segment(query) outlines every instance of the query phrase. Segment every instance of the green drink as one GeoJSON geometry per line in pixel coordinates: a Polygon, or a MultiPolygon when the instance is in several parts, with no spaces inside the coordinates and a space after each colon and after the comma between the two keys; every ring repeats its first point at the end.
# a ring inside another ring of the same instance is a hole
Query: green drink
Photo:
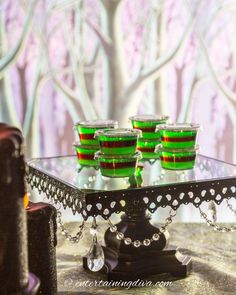
{"type": "Polygon", "coordinates": [[[169,124],[157,126],[157,129],[160,133],[162,146],[165,148],[177,149],[179,148],[183,149],[184,148],[194,148],[196,143],[196,138],[198,130],[200,126],[199,124],[180,124],[177,123],[173,124],[169,124]]]}
{"type": "Polygon", "coordinates": [[[74,144],[78,160],[79,164],[82,166],[94,166],[94,167],[98,166],[98,161],[94,159],[95,154],[98,150],[98,147],[94,146],[89,146],[81,145],[76,143],[74,144]]]}
{"type": "Polygon", "coordinates": [[[135,153],[137,144],[138,137],[140,136],[141,132],[142,131],[131,129],[127,129],[121,128],[119,129],[112,129],[100,130],[96,132],[95,136],[98,140],[101,152],[107,155],[126,155],[135,153]]]}
{"type": "Polygon", "coordinates": [[[117,121],[109,120],[94,120],[90,121],[87,121],[76,123],[74,127],[76,131],[77,131],[82,145],[94,145],[98,146],[98,140],[95,138],[94,137],[96,131],[102,129],[107,129],[116,128],[118,127],[118,123],[117,121]]]}
{"type": "Polygon", "coordinates": [[[187,149],[168,149],[161,147],[160,146],[157,150],[158,155],[159,153],[162,168],[172,170],[182,170],[193,169],[193,168],[195,164],[196,152],[197,148],[187,149]]]}
{"type": "Polygon", "coordinates": [[[142,158],[145,159],[154,159],[158,158],[158,154],[155,151],[156,146],[159,144],[160,144],[160,142],[155,140],[150,140],[141,138],[138,140],[137,149],[137,150],[141,152],[142,154],[142,158]]]}
{"type": "Polygon", "coordinates": [[[98,159],[100,170],[102,175],[107,177],[116,178],[129,177],[135,175],[137,165],[138,161],[141,157],[141,156],[140,152],[137,152],[132,155],[105,155],[100,152],[97,152],[95,156],[96,159],[98,159]]]}
{"type": "Polygon", "coordinates": [[[156,115],[137,115],[129,118],[129,120],[131,120],[133,128],[136,129],[141,130],[142,132],[142,138],[147,139],[159,140],[160,139],[160,135],[158,131],[156,130],[156,126],[160,125],[161,124],[165,124],[169,118],[168,116],[156,115]]]}

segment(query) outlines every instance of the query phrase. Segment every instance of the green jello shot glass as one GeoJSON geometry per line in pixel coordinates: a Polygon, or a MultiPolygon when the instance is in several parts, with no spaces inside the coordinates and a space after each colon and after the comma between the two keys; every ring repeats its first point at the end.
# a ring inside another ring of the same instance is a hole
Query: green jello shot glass
{"type": "Polygon", "coordinates": [[[157,127],[157,131],[161,132],[160,133],[161,139],[161,143],[164,148],[177,149],[190,148],[194,148],[196,144],[196,139],[198,130],[200,126],[199,124],[183,123],[176,123],[174,124],[166,124],[158,126],[157,127]]]}
{"type": "Polygon", "coordinates": [[[167,149],[160,146],[159,145],[156,150],[160,158],[162,168],[172,170],[187,170],[192,169],[194,168],[197,150],[198,149],[197,147],[193,148],[183,149],[167,149]]]}
{"type": "Polygon", "coordinates": [[[141,134],[141,131],[132,129],[118,128],[120,129],[114,129],[98,130],[95,134],[95,136],[98,140],[101,152],[106,155],[130,155],[134,153],[135,153],[138,139],[141,134]]]}
{"type": "Polygon", "coordinates": [[[142,154],[142,159],[157,159],[159,157],[158,155],[155,151],[156,146],[159,144],[160,144],[160,142],[155,140],[150,140],[142,138],[139,138],[138,141],[137,146],[137,150],[141,152],[142,154]]]}
{"type": "Polygon", "coordinates": [[[97,167],[98,165],[98,161],[94,159],[95,154],[99,149],[98,147],[94,146],[88,146],[75,143],[74,145],[79,164],[82,166],[90,166],[97,167]]]}
{"type": "Polygon", "coordinates": [[[160,136],[159,132],[156,130],[156,126],[167,123],[169,117],[164,115],[137,115],[129,118],[129,119],[132,123],[133,128],[136,129],[141,130],[142,132],[142,138],[147,139],[159,140],[160,136]]]}
{"type": "Polygon", "coordinates": [[[74,125],[75,130],[76,130],[79,136],[81,144],[83,145],[98,146],[98,141],[94,136],[96,131],[102,129],[107,129],[116,128],[118,127],[118,123],[117,121],[109,120],[90,120],[92,121],[87,121],[79,122],[74,125]]]}
{"type": "Polygon", "coordinates": [[[102,153],[100,151],[95,154],[95,159],[97,159],[99,163],[99,167],[102,175],[107,177],[114,178],[118,178],[129,177],[135,175],[136,169],[138,162],[139,159],[141,159],[141,153],[139,152],[135,152],[134,154],[130,155],[106,155],[102,153]]]}

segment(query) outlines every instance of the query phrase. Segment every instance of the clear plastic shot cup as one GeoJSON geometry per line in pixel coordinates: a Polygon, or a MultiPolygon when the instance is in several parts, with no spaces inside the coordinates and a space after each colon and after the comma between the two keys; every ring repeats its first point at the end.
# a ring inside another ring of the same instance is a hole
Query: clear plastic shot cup
{"type": "Polygon", "coordinates": [[[137,129],[142,131],[142,138],[146,139],[150,139],[159,140],[160,136],[159,132],[155,129],[158,125],[167,123],[169,116],[161,115],[136,115],[129,118],[129,119],[132,123],[133,128],[136,129],[137,129]]]}
{"type": "Polygon", "coordinates": [[[79,164],[82,166],[94,166],[94,167],[98,166],[98,161],[94,159],[95,153],[100,149],[96,146],[90,146],[82,145],[78,143],[74,143],[74,145],[75,149],[79,164]]]}
{"type": "Polygon", "coordinates": [[[169,149],[165,148],[160,145],[156,147],[156,152],[160,158],[162,168],[172,170],[184,170],[193,169],[195,164],[196,154],[197,156],[198,147],[189,148],[181,149],[169,149]]]}
{"type": "Polygon", "coordinates": [[[135,153],[137,145],[138,138],[140,137],[141,133],[141,131],[132,129],[118,128],[120,129],[112,129],[100,130],[95,133],[95,136],[99,143],[100,149],[100,150],[103,154],[110,155],[119,155],[124,154],[126,155],[135,153]]]}
{"type": "Polygon", "coordinates": [[[174,124],[165,124],[157,126],[156,129],[160,134],[161,143],[164,148],[179,149],[190,148],[194,148],[196,144],[196,139],[198,131],[201,125],[197,124],[187,123],[176,123],[174,124]]]}
{"type": "Polygon", "coordinates": [[[130,155],[106,155],[100,152],[100,151],[95,154],[95,158],[99,163],[99,167],[102,175],[108,177],[114,178],[118,178],[129,177],[135,175],[138,162],[141,158],[141,153],[139,152],[135,152],[134,154],[130,155]]]}
{"type": "Polygon", "coordinates": [[[118,127],[118,123],[117,121],[109,120],[90,120],[92,121],[87,121],[79,122],[74,125],[74,128],[77,132],[79,136],[81,144],[90,146],[91,145],[97,145],[98,147],[98,141],[94,136],[96,131],[98,130],[105,129],[109,129],[116,128],[118,127]]]}

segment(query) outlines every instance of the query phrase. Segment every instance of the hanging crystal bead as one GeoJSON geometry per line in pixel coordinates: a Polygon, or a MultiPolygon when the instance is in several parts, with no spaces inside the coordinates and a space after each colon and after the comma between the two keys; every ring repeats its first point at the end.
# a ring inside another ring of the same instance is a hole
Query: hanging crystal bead
{"type": "Polygon", "coordinates": [[[160,236],[158,233],[154,233],[156,234],[153,234],[152,239],[155,241],[159,240],[160,236]]]}
{"type": "Polygon", "coordinates": [[[117,231],[117,227],[116,226],[112,226],[111,228],[110,226],[110,231],[112,232],[116,232],[117,231]]]}
{"type": "Polygon", "coordinates": [[[91,227],[90,230],[91,235],[93,236],[98,234],[98,232],[97,228],[95,228],[91,227]]]}
{"type": "Polygon", "coordinates": [[[212,222],[216,222],[217,220],[217,211],[216,206],[214,201],[210,201],[209,205],[208,206],[208,217],[212,222]]]}
{"type": "Polygon", "coordinates": [[[139,240],[135,240],[133,243],[134,247],[138,248],[139,247],[141,246],[141,242],[139,240]]]}
{"type": "Polygon", "coordinates": [[[124,239],[124,243],[127,245],[130,245],[132,242],[131,238],[127,237],[124,239]]]}
{"type": "Polygon", "coordinates": [[[149,246],[151,242],[150,239],[145,239],[143,242],[144,247],[145,246],[149,246]]]}
{"type": "Polygon", "coordinates": [[[96,235],[95,234],[93,241],[93,243],[87,256],[87,265],[90,270],[94,272],[101,270],[104,265],[105,261],[104,252],[101,245],[98,243],[96,235]]]}
{"type": "Polygon", "coordinates": [[[124,238],[124,234],[120,232],[118,233],[117,233],[116,237],[118,240],[122,240],[124,238]]]}

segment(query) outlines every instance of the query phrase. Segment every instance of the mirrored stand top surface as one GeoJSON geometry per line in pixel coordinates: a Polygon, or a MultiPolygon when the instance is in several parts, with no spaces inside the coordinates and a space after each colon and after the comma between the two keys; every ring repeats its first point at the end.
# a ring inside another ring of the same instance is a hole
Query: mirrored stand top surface
{"type": "MultiPolygon", "coordinates": [[[[129,178],[110,178],[102,176],[100,170],[93,167],[81,167],[78,163],[76,156],[64,156],[58,157],[33,159],[27,162],[30,167],[71,187],[84,191],[89,191],[90,192],[124,190],[132,186],[129,178]]],[[[155,187],[188,183],[192,182],[197,183],[201,183],[214,180],[227,179],[236,177],[236,166],[204,156],[198,155],[196,158],[196,163],[194,169],[182,171],[162,170],[159,160],[153,160],[141,162],[143,166],[141,173],[141,180],[137,188],[155,187]]]]}

